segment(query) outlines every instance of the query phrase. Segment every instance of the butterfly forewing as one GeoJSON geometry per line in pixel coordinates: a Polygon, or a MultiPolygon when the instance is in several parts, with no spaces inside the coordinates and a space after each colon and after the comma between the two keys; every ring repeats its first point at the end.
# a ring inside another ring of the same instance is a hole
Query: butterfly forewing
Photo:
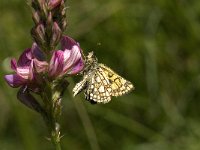
{"type": "Polygon", "coordinates": [[[126,80],[116,73],[111,69],[103,64],[99,64],[100,68],[102,68],[103,72],[107,75],[106,76],[110,83],[112,90],[112,91],[111,95],[114,96],[120,96],[127,93],[128,92],[134,88],[131,82],[126,80]]]}

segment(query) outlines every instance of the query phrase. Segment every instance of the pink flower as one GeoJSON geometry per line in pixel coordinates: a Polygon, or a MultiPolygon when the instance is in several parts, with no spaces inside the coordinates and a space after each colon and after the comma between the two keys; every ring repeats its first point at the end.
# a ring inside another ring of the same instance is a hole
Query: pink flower
{"type": "Polygon", "coordinates": [[[45,56],[41,50],[39,48],[35,42],[32,47],[33,48],[29,48],[24,51],[17,62],[14,58],[11,61],[11,67],[15,72],[15,74],[13,74],[5,75],[5,79],[10,86],[15,88],[21,86],[27,85],[30,88],[34,90],[39,88],[38,85],[39,84],[38,81],[39,76],[43,73],[47,73],[48,71],[48,75],[53,78],[60,77],[64,75],[73,75],[78,73],[83,70],[84,65],[80,47],[78,43],[73,40],[72,38],[65,36],[63,36],[61,40],[61,44],[62,50],[57,50],[53,51],[53,54],[49,64],[45,61],[45,56]]]}
{"type": "Polygon", "coordinates": [[[57,50],[53,52],[53,55],[50,62],[49,71],[49,76],[54,77],[59,77],[65,75],[73,75],[78,73],[83,70],[84,64],[81,52],[82,51],[78,43],[71,38],[67,36],[63,36],[61,40],[61,49],[63,50],[57,50]]]}
{"type": "Polygon", "coordinates": [[[43,60],[45,59],[43,54],[40,50],[36,43],[34,43],[32,47],[25,50],[20,57],[18,61],[17,61],[14,59],[11,60],[11,67],[15,72],[15,74],[13,74],[5,75],[5,79],[10,86],[15,88],[23,85],[35,84],[35,77],[36,73],[41,73],[46,71],[47,69],[48,63],[45,61],[43,60]]]}

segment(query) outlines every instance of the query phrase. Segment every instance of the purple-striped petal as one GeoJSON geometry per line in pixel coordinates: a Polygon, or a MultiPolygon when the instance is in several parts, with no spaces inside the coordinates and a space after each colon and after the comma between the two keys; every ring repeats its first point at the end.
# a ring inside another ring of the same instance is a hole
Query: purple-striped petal
{"type": "Polygon", "coordinates": [[[29,65],[29,70],[28,77],[29,81],[32,81],[34,78],[34,72],[33,61],[32,59],[30,66],[29,65]]]}
{"type": "Polygon", "coordinates": [[[71,38],[67,36],[63,36],[61,40],[61,49],[63,50],[67,50],[65,49],[71,50],[74,45],[78,46],[79,48],[79,45],[76,41],[71,38]]]}
{"type": "Polygon", "coordinates": [[[63,36],[61,40],[61,44],[62,50],[55,51],[50,62],[49,73],[50,76],[55,76],[53,77],[60,76],[61,76],[65,74],[72,75],[72,74],[76,74],[82,70],[84,66],[83,60],[82,58],[81,49],[76,41],[71,38],[67,36],[63,36]]]}
{"type": "Polygon", "coordinates": [[[52,58],[50,62],[49,71],[49,75],[52,76],[59,76],[60,74],[63,70],[64,62],[64,58],[63,51],[59,50],[57,52],[56,50],[53,54],[52,58]]]}
{"type": "Polygon", "coordinates": [[[16,73],[21,77],[27,80],[29,79],[29,75],[30,71],[29,73],[29,67],[28,66],[26,67],[17,67],[16,73]]]}
{"type": "Polygon", "coordinates": [[[5,75],[4,77],[6,81],[11,87],[16,88],[22,85],[27,81],[18,75],[16,74],[11,74],[9,75],[5,75]]]}
{"type": "Polygon", "coordinates": [[[37,73],[39,73],[43,72],[43,73],[47,71],[48,67],[48,63],[45,61],[40,61],[36,59],[32,60],[34,61],[34,68],[36,69],[37,73]]]}
{"type": "Polygon", "coordinates": [[[21,67],[29,66],[31,62],[32,56],[31,49],[29,48],[25,50],[20,57],[17,63],[18,66],[21,67]]]}
{"type": "Polygon", "coordinates": [[[63,71],[66,72],[76,64],[79,59],[81,59],[81,55],[80,48],[77,46],[73,46],[71,52],[70,51],[70,56],[68,60],[65,60],[65,64],[64,69],[63,71]]]}
{"type": "Polygon", "coordinates": [[[12,68],[15,72],[17,68],[17,63],[16,59],[11,59],[11,63],[10,61],[11,65],[11,70],[12,68]]]}
{"type": "Polygon", "coordinates": [[[83,70],[84,66],[84,63],[82,59],[78,59],[80,60],[76,63],[77,64],[73,66],[75,67],[70,68],[72,69],[68,71],[67,74],[72,75],[76,74],[83,70]]]}

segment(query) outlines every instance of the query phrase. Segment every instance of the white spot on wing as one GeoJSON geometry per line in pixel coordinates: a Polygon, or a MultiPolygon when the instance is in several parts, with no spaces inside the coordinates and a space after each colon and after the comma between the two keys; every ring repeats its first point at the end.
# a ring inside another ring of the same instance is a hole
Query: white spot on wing
{"type": "Polygon", "coordinates": [[[99,89],[99,93],[100,91],[101,93],[105,91],[104,88],[105,87],[101,85],[99,89]]]}

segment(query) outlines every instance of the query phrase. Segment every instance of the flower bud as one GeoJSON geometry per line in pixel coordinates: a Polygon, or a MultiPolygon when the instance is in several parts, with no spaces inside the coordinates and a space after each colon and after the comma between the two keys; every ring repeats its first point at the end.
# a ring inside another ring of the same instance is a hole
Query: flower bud
{"type": "Polygon", "coordinates": [[[36,32],[40,38],[40,39],[44,40],[45,38],[45,29],[43,24],[41,24],[36,27],[36,32]]]}
{"type": "Polygon", "coordinates": [[[63,32],[66,28],[67,26],[67,21],[65,19],[62,21],[62,26],[61,24],[62,27],[63,32]]]}
{"type": "Polygon", "coordinates": [[[32,17],[33,20],[36,25],[40,23],[40,15],[38,11],[34,11],[36,12],[33,12],[32,17]]]}
{"type": "Polygon", "coordinates": [[[62,32],[60,28],[56,22],[54,22],[52,29],[52,33],[51,46],[53,46],[57,45],[57,44],[60,40],[62,33],[62,32]]]}
{"type": "Polygon", "coordinates": [[[38,45],[42,47],[45,42],[46,42],[45,35],[45,29],[43,24],[39,24],[39,25],[34,28],[33,28],[31,32],[32,36],[38,45]]]}
{"type": "Polygon", "coordinates": [[[50,0],[48,4],[49,9],[51,9],[51,10],[55,8],[59,5],[61,4],[62,0],[50,0]]]}
{"type": "Polygon", "coordinates": [[[47,20],[47,25],[49,26],[53,23],[52,14],[53,13],[49,12],[47,20]]]}

